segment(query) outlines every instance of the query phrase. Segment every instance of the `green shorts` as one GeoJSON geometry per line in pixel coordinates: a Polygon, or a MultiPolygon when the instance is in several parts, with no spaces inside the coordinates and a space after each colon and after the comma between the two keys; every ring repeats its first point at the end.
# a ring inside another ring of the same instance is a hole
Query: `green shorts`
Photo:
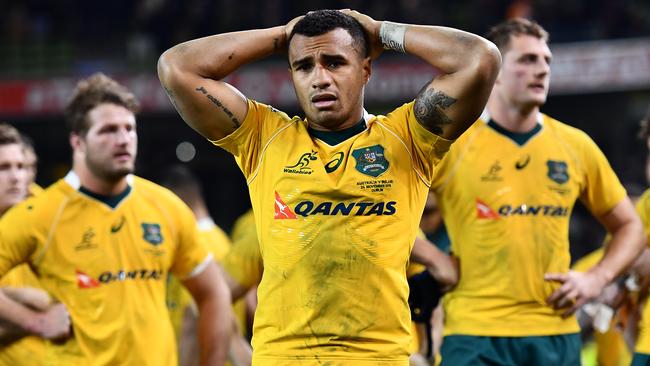
{"type": "Polygon", "coordinates": [[[632,361],[630,366],[650,366],[650,356],[649,354],[639,353],[634,353],[632,361]]]}
{"type": "Polygon", "coordinates": [[[441,350],[442,366],[474,366],[478,365],[503,366],[535,365],[544,366],[550,365],[557,366],[569,366],[580,365],[581,340],[579,334],[570,334],[551,336],[507,337],[496,337],[457,335],[446,336],[443,341],[441,350]]]}

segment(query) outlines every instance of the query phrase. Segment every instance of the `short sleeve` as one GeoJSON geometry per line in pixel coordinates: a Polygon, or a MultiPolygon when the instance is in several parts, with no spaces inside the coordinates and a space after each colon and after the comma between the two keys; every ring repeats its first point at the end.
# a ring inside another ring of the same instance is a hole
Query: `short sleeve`
{"type": "Polygon", "coordinates": [[[35,252],[37,247],[36,239],[33,232],[35,215],[32,205],[24,202],[12,208],[1,217],[0,222],[0,276],[5,275],[9,270],[18,265],[29,261],[35,252]]]}
{"type": "Polygon", "coordinates": [[[583,135],[585,139],[583,144],[582,155],[582,160],[584,164],[586,180],[580,197],[582,202],[588,207],[595,216],[600,216],[605,214],[612,209],[626,197],[626,192],[612,168],[603,153],[593,141],[588,136],[583,135]]]}
{"type": "Polygon", "coordinates": [[[215,145],[220,147],[231,153],[247,179],[254,172],[258,165],[260,156],[266,143],[281,126],[291,122],[291,119],[284,113],[268,105],[262,104],[249,99],[248,102],[248,111],[246,117],[240,126],[231,134],[217,141],[210,141],[215,145]]]}
{"type": "Polygon", "coordinates": [[[383,119],[379,122],[385,123],[406,145],[411,153],[417,169],[430,181],[433,176],[435,167],[445,155],[449,149],[453,141],[445,139],[431,132],[422,126],[416,119],[413,111],[414,101],[401,106],[390,113],[383,119]]]}

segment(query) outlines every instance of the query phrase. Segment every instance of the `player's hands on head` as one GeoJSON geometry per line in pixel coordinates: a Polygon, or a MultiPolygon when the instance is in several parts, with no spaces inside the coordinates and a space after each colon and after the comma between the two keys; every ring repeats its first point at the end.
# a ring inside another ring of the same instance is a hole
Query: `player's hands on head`
{"type": "Polygon", "coordinates": [[[32,333],[45,339],[58,340],[64,340],[71,336],[71,323],[69,314],[64,304],[60,303],[56,303],[48,308],[46,311],[38,313],[32,320],[32,323],[29,328],[32,333]]]}
{"type": "Polygon", "coordinates": [[[285,43],[287,48],[288,48],[288,44],[289,38],[294,27],[297,22],[305,16],[303,15],[294,18],[285,25],[285,43]]]}
{"type": "Polygon", "coordinates": [[[607,283],[606,279],[596,271],[592,270],[586,272],[570,271],[566,273],[545,273],[544,280],[559,283],[562,285],[547,298],[547,303],[555,309],[566,309],[562,315],[564,317],[568,317],[585,304],[600,295],[607,283]]]}
{"type": "Polygon", "coordinates": [[[379,30],[382,22],[375,20],[369,16],[354,10],[348,9],[339,9],[339,11],[356,19],[362,26],[366,32],[369,42],[370,49],[369,50],[369,57],[373,59],[377,58],[383,51],[384,49],[379,36],[379,30]]]}

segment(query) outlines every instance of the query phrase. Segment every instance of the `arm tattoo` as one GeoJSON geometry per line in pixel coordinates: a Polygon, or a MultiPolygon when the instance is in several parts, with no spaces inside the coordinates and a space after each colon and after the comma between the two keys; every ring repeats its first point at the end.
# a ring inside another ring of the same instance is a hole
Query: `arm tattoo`
{"type": "Polygon", "coordinates": [[[280,49],[280,42],[279,38],[275,37],[273,41],[273,51],[274,53],[279,51],[280,49]]]}
{"type": "Polygon", "coordinates": [[[239,127],[241,123],[227,107],[220,101],[215,97],[208,93],[208,91],[202,86],[195,89],[195,90],[201,93],[206,96],[209,101],[224,112],[228,116],[232,122],[235,129],[239,127]]]}
{"type": "Polygon", "coordinates": [[[415,100],[414,109],[414,113],[417,121],[424,127],[430,131],[437,134],[441,134],[443,126],[452,124],[454,122],[442,111],[447,108],[457,101],[453,98],[440,91],[430,88],[427,84],[420,92],[415,100]]]}

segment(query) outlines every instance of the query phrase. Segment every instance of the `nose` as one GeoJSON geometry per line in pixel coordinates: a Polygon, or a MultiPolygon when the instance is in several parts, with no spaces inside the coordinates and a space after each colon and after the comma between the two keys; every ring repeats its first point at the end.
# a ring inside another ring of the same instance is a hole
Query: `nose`
{"type": "Polygon", "coordinates": [[[312,86],[316,89],[324,89],[331,85],[332,81],[331,75],[328,69],[322,65],[319,64],[314,67],[314,74],[312,86]]]}
{"type": "Polygon", "coordinates": [[[542,60],[538,65],[536,72],[537,76],[539,77],[543,77],[547,76],[550,72],[550,67],[549,63],[544,60],[542,60]]]}
{"type": "Polygon", "coordinates": [[[120,128],[117,134],[117,141],[120,145],[129,143],[133,139],[134,135],[134,131],[131,129],[125,127],[121,127],[123,128],[120,128]]]}

